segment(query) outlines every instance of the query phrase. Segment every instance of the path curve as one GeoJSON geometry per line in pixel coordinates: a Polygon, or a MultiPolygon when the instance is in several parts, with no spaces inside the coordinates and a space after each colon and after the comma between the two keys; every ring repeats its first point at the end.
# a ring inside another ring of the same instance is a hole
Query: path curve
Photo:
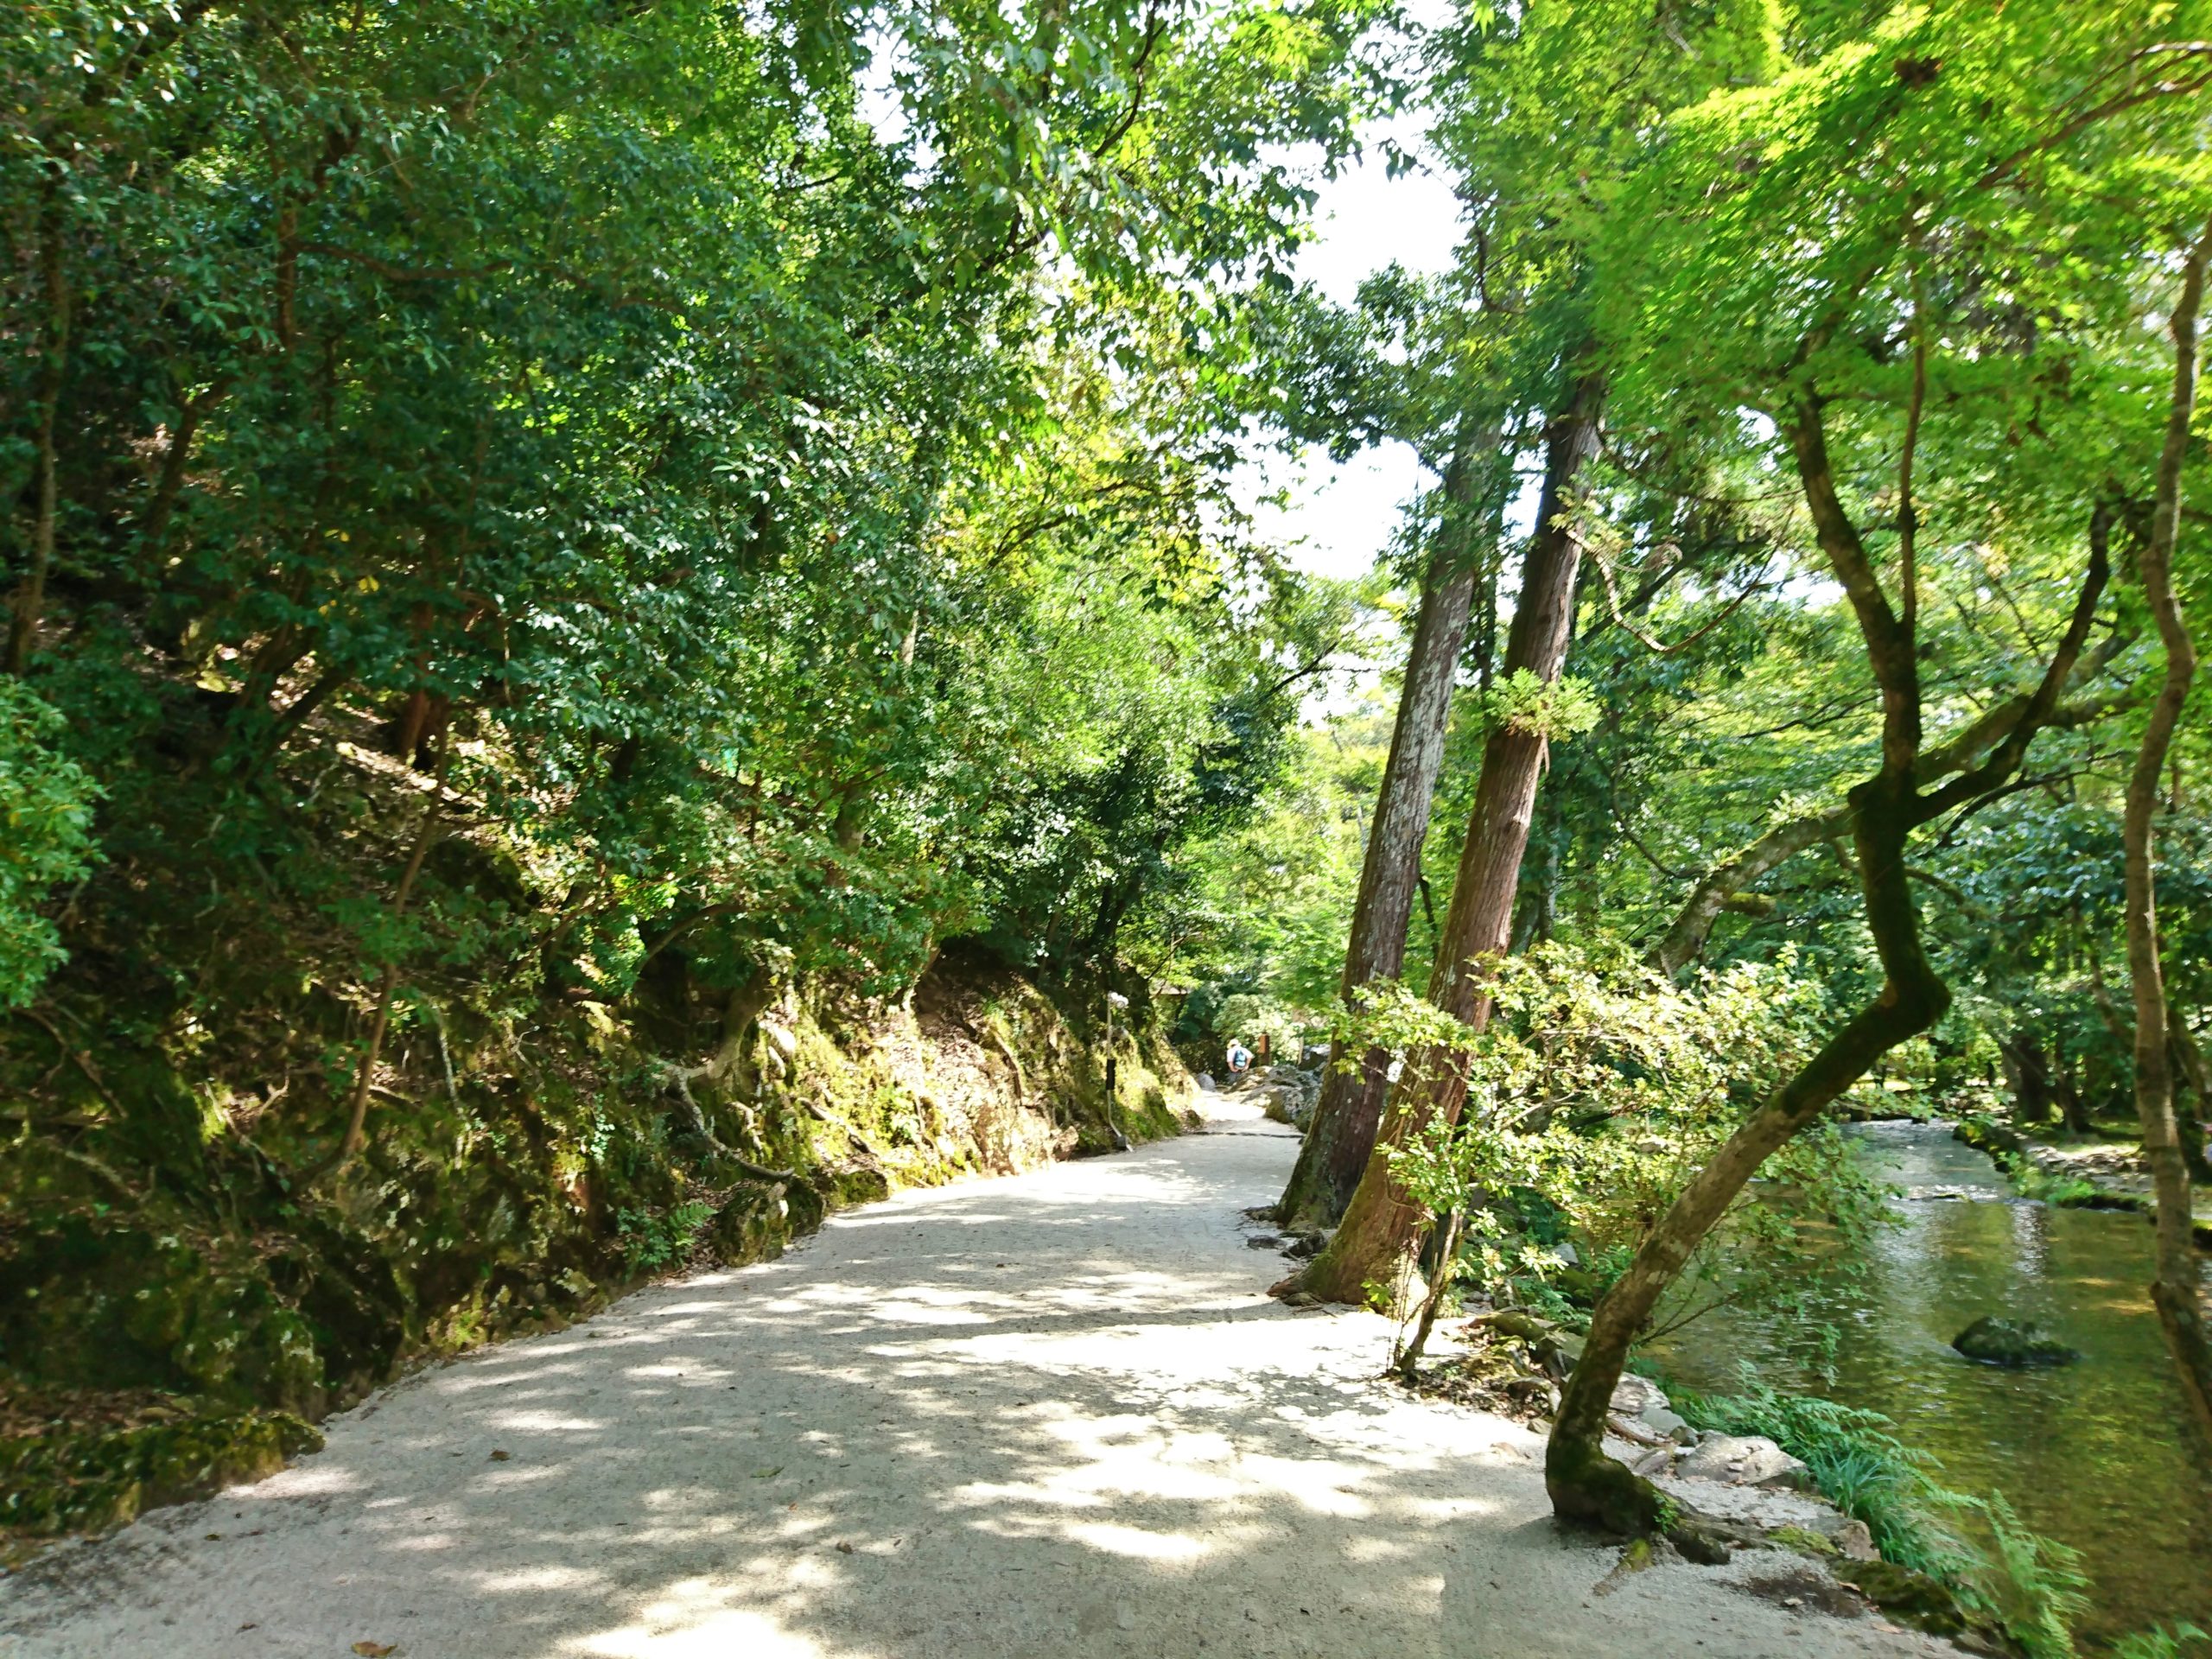
{"type": "Polygon", "coordinates": [[[916,1191],[838,1217],[779,1262],[650,1289],[567,1332],[507,1343],[416,1376],[327,1423],[328,1447],[267,1482],[151,1516],[105,1542],[61,1548],[0,1584],[0,1656],[28,1659],[341,1659],[362,1642],[401,1659],[927,1659],[974,1656],[1235,1656],[1257,1659],[1757,1659],[1949,1653],[1922,1637],[1778,1605],[1789,1557],[1748,1552],[1726,1570],[1661,1567],[1597,1591],[1619,1553],[1560,1532],[1548,1516],[1536,1436],[1504,1420],[1410,1400],[1376,1380],[1389,1336],[1380,1319],[1341,1309],[1291,1312],[1265,1298],[1281,1259],[1249,1245],[1242,1209],[1273,1200],[1295,1156],[1290,1133],[1211,1096],[1211,1132],[1005,1179],[916,1191]]]}

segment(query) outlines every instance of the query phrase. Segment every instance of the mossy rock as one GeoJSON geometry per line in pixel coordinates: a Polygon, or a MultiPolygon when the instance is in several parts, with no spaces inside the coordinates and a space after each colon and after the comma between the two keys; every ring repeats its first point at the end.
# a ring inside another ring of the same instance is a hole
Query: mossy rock
{"type": "Polygon", "coordinates": [[[779,1258],[792,1232],[785,1185],[762,1182],[741,1185],[726,1199],[709,1225],[708,1236],[716,1262],[726,1268],[779,1258]]]}
{"type": "Polygon", "coordinates": [[[1888,1560],[1833,1562],[1830,1570],[1837,1579],[1853,1586],[1889,1615],[1930,1634],[1951,1639],[1974,1651],[2005,1654],[2013,1650],[2000,1631],[1986,1619],[1968,1611],[1951,1588],[1929,1575],[1888,1560]]]}
{"type": "Polygon", "coordinates": [[[1989,1154],[2005,1154],[2023,1155],[2027,1143],[2021,1135],[1984,1117],[1970,1116],[1961,1121],[1954,1128],[1954,1138],[1968,1146],[1989,1154]]]}
{"type": "Polygon", "coordinates": [[[883,1170],[869,1166],[857,1166],[830,1173],[830,1208],[843,1209],[880,1201],[890,1196],[891,1182],[883,1170]]]}
{"type": "Polygon", "coordinates": [[[321,1433],[289,1413],[257,1413],[194,1417],[107,1430],[59,1428],[49,1433],[0,1440],[0,1527],[18,1535],[41,1536],[106,1530],[126,1524],[145,1509],[210,1495],[229,1485],[265,1478],[281,1470],[289,1457],[321,1448],[321,1433]]]}
{"type": "Polygon", "coordinates": [[[2034,1323],[1986,1317],[1974,1322],[1955,1338],[1951,1346],[1962,1356],[1980,1363],[2014,1369],[2059,1366],[2075,1363],[2082,1358],[2081,1353],[2064,1344],[2042,1335],[2034,1323]]]}
{"type": "Polygon", "coordinates": [[[1829,1560],[1840,1560],[1843,1553],[1834,1541],[1809,1529],[1794,1526],[1782,1526],[1772,1529],[1765,1535],[1770,1541],[1782,1548],[1810,1558],[1829,1560]]]}
{"type": "Polygon", "coordinates": [[[324,1368],[312,1323],[276,1293],[265,1262],[238,1249],[219,1257],[176,1235],[72,1217],[17,1243],[0,1272],[0,1350],[10,1365],[34,1382],[93,1388],[157,1388],[203,1393],[232,1402],[315,1413],[322,1408],[324,1368]]]}

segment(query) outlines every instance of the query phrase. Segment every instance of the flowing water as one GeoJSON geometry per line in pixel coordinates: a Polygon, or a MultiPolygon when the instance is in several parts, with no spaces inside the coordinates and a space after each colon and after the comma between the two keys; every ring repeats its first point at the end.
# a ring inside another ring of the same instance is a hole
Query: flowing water
{"type": "Polygon", "coordinates": [[[2212,1465],[2193,1445],[2183,1398],[2145,1290],[2152,1272],[2152,1230],[2139,1214],[2056,1208],[2012,1198],[1988,1159],[1952,1139],[1948,1125],[1895,1122],[1862,1126],[1870,1160],[1906,1192],[1897,1205],[1904,1224],[1877,1239],[1871,1273],[1834,1295],[1822,1313],[1842,1333],[1825,1376],[1796,1357],[1771,1326],[1727,1309],[1706,1317],[1659,1347],[1668,1373],[1708,1392],[1734,1389],[1746,1359],[1774,1386],[1876,1410],[1895,1421],[1899,1439],[1942,1459],[1941,1484],[1974,1494],[2001,1490],[2028,1525],[2081,1551],[2095,1604],[2082,1630],[2092,1642],[2183,1618],[2212,1630],[2212,1465]],[[1985,1313],[2031,1319],[2086,1356],[2077,1365],[2012,1371],[1966,1362],[1948,1347],[1952,1337],[1985,1313]]]}

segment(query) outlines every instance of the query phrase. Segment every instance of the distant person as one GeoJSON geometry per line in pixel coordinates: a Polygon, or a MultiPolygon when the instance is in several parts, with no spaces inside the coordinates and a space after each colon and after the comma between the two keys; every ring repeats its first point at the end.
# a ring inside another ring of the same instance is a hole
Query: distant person
{"type": "Polygon", "coordinates": [[[1249,1069],[1253,1056],[1238,1039],[1232,1039],[1227,1047],[1225,1057],[1228,1069],[1232,1076],[1242,1075],[1249,1069]]]}

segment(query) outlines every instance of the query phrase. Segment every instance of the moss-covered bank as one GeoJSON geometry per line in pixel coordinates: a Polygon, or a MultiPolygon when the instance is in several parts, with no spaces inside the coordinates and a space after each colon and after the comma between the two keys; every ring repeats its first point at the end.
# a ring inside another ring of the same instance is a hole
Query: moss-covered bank
{"type": "MultiPolygon", "coordinates": [[[[940,953],[910,996],[891,1003],[788,985],[696,1064],[669,1058],[664,1008],[550,1007],[527,1022],[485,1018],[460,997],[423,1019],[380,1078],[365,1154],[327,1175],[327,1111],[288,1113],[286,1089],[315,1084],[268,1074],[270,1047],[105,1040],[62,1056],[27,1039],[1,1051],[16,1131],[0,1155],[0,1515],[10,1541],[118,1525],[143,1509],[262,1474],[317,1438],[308,1424],[419,1363],[494,1338],[568,1324],[642,1281],[681,1268],[770,1258],[831,1211],[906,1186],[1001,1173],[1111,1147],[1114,1126],[1137,1141],[1173,1132],[1189,1079],[1143,1007],[1117,1035],[1120,1108],[1109,1127],[1096,995],[1033,983],[981,952],[940,953]]],[[[114,1010],[81,1002],[73,1012],[96,1035],[127,1029],[114,1010]]]]}

